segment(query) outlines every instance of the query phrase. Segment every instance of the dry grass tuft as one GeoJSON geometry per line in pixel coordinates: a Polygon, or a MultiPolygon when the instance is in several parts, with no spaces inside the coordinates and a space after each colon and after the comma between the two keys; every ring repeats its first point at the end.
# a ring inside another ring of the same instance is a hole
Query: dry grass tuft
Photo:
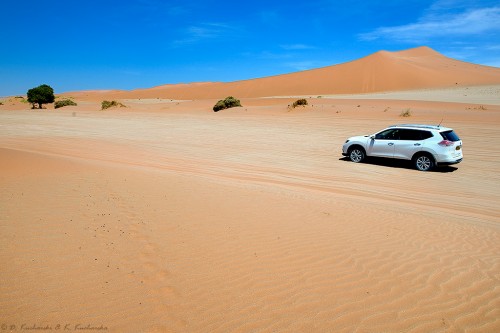
{"type": "Polygon", "coordinates": [[[408,108],[404,110],[403,110],[400,115],[400,117],[410,117],[412,115],[411,110],[412,109],[408,108]]]}

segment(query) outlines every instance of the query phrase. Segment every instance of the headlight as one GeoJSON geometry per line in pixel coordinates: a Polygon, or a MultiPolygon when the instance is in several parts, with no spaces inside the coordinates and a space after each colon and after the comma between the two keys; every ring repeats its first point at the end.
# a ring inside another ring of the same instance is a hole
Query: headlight
{"type": "Polygon", "coordinates": [[[344,142],[347,143],[350,141],[350,140],[349,139],[344,142]]]}

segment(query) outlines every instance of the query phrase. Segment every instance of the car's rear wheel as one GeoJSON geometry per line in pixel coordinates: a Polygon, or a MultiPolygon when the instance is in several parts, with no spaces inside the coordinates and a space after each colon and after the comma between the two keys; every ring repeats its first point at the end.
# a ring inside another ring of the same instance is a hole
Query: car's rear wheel
{"type": "Polygon", "coordinates": [[[356,163],[360,163],[361,162],[365,159],[366,155],[363,149],[359,147],[356,146],[356,147],[351,148],[348,155],[351,161],[356,163]]]}
{"type": "Polygon", "coordinates": [[[430,155],[426,154],[422,154],[417,156],[414,158],[414,164],[417,170],[424,171],[428,171],[434,168],[435,164],[434,160],[430,155]]]}

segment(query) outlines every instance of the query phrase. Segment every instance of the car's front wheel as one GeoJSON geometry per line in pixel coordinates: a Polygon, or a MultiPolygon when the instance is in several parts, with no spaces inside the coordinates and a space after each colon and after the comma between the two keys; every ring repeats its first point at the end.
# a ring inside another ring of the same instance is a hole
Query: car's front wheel
{"type": "Polygon", "coordinates": [[[435,163],[432,157],[426,154],[421,154],[423,155],[419,155],[414,158],[414,164],[417,170],[424,171],[428,171],[434,168],[435,164],[435,163]]]}
{"type": "Polygon", "coordinates": [[[351,148],[348,155],[351,161],[356,163],[360,163],[361,162],[365,159],[366,155],[363,149],[359,147],[356,146],[356,147],[351,148]]]}

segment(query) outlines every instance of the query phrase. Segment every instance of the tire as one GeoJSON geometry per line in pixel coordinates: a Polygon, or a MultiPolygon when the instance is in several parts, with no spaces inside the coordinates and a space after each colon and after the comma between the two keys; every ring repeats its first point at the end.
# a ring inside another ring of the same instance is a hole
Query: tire
{"type": "Polygon", "coordinates": [[[350,160],[355,163],[359,163],[363,161],[366,157],[365,151],[360,147],[356,146],[349,149],[348,154],[350,160]]]}
{"type": "Polygon", "coordinates": [[[426,154],[421,154],[416,156],[415,156],[413,160],[415,168],[420,171],[428,171],[433,169],[435,165],[434,159],[430,155],[426,154]]]}

